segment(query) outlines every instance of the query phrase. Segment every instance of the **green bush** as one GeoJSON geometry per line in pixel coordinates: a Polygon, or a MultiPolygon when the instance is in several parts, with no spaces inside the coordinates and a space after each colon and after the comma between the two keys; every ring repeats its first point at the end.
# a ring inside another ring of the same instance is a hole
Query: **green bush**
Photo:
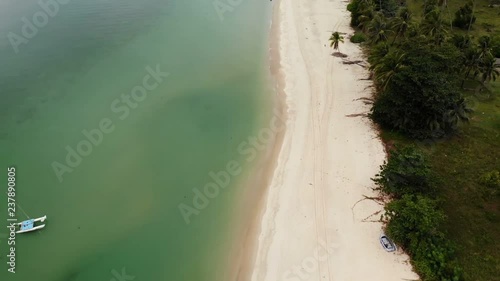
{"type": "Polygon", "coordinates": [[[455,281],[463,280],[463,273],[461,269],[453,258],[454,254],[455,254],[454,247],[443,238],[430,238],[420,242],[419,247],[416,254],[413,255],[413,264],[420,277],[424,280],[455,281]]]}
{"type": "Polygon", "coordinates": [[[494,189],[500,189],[500,172],[496,170],[494,170],[481,176],[480,181],[481,184],[487,187],[494,189]]]}
{"type": "Polygon", "coordinates": [[[455,13],[455,17],[453,21],[453,25],[460,28],[466,29],[470,26],[475,23],[476,19],[476,18],[473,13],[473,3],[470,1],[463,6],[455,13]]]}
{"type": "Polygon", "coordinates": [[[399,51],[380,60],[378,65],[372,65],[375,75],[375,81],[382,81],[383,87],[379,92],[376,100],[372,108],[371,117],[385,128],[393,129],[418,139],[440,137],[457,131],[459,121],[467,121],[469,110],[458,88],[460,84],[461,54],[455,46],[448,44],[437,46],[428,45],[418,40],[407,40],[399,51]]]}
{"type": "Polygon", "coordinates": [[[391,152],[387,162],[382,165],[380,173],[373,179],[380,190],[396,198],[400,198],[406,194],[431,194],[434,190],[434,185],[431,174],[431,170],[423,154],[414,147],[410,146],[401,149],[397,149],[391,152]]]}
{"type": "Polygon", "coordinates": [[[412,254],[416,254],[420,242],[430,237],[434,237],[438,238],[442,237],[442,233],[438,229],[439,225],[444,221],[445,217],[443,213],[437,207],[436,201],[420,195],[405,195],[398,199],[393,201],[386,205],[384,217],[388,222],[387,227],[387,232],[395,241],[406,249],[412,254]]]}
{"type": "Polygon", "coordinates": [[[357,1],[352,1],[347,5],[347,9],[349,12],[353,12],[355,11],[357,7],[356,8],[357,4],[357,1]]]}
{"type": "Polygon", "coordinates": [[[415,270],[423,280],[435,281],[462,281],[462,274],[454,259],[454,247],[446,238],[445,234],[441,230],[441,226],[446,218],[437,201],[425,195],[433,194],[434,182],[431,169],[422,153],[413,146],[408,146],[391,151],[388,161],[381,166],[381,170],[374,180],[380,190],[391,195],[396,199],[385,206],[385,212],[382,218],[387,222],[386,229],[387,234],[411,256],[415,270]]]}
{"type": "Polygon", "coordinates": [[[362,33],[355,33],[354,35],[350,37],[350,41],[353,43],[361,43],[366,41],[366,38],[364,34],[362,33]]]}
{"type": "Polygon", "coordinates": [[[405,249],[412,258],[412,262],[416,271],[423,280],[456,281],[462,280],[461,275],[461,270],[456,264],[454,260],[454,247],[446,239],[444,234],[440,230],[441,225],[445,219],[444,213],[439,209],[436,201],[424,196],[418,195],[405,195],[400,199],[393,201],[386,206],[384,217],[388,222],[386,231],[393,240],[405,249]]]}

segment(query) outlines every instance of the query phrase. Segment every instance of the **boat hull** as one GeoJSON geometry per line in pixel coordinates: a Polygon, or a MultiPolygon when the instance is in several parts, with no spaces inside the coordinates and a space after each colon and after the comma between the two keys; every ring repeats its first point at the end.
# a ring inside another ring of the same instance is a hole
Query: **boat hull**
{"type": "Polygon", "coordinates": [[[30,232],[41,229],[45,227],[45,224],[39,225],[35,225],[35,223],[39,222],[43,223],[47,218],[47,216],[44,216],[42,217],[17,223],[17,225],[19,228],[20,229],[15,232],[18,234],[23,233],[30,232]]]}
{"type": "Polygon", "coordinates": [[[23,233],[30,232],[41,229],[45,227],[45,223],[44,225],[40,225],[27,230],[21,230],[15,232],[18,234],[23,233]]]}
{"type": "Polygon", "coordinates": [[[381,235],[380,238],[380,242],[383,248],[388,252],[393,252],[397,250],[397,246],[394,243],[394,242],[389,239],[386,235],[381,235]]]}

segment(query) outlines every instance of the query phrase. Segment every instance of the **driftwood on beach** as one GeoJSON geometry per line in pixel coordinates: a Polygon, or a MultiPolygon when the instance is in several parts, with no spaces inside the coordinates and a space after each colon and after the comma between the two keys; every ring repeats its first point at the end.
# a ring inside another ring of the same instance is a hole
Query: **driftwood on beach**
{"type": "Polygon", "coordinates": [[[343,60],[343,64],[350,65],[355,64],[360,66],[364,68],[366,68],[366,64],[365,66],[364,61],[360,60],[351,61],[347,60],[343,60]]]}
{"type": "Polygon", "coordinates": [[[363,62],[362,60],[348,61],[350,60],[345,60],[344,59],[343,64],[349,64],[347,65],[354,64],[359,64],[363,62]]]}
{"type": "Polygon", "coordinates": [[[364,117],[369,117],[368,113],[358,113],[356,114],[348,114],[344,116],[349,117],[361,117],[359,116],[364,117]]]}
{"type": "Polygon", "coordinates": [[[345,58],[349,57],[347,55],[340,52],[335,52],[331,54],[333,55],[332,56],[341,58],[343,59],[342,63],[348,65],[356,64],[364,68],[366,68],[366,66],[362,60],[356,60],[350,61],[352,60],[346,60],[345,58]]]}

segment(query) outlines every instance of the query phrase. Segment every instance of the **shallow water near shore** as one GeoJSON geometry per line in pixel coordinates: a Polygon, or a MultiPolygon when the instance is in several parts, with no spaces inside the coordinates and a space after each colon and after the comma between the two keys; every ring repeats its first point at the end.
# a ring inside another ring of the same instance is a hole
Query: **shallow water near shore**
{"type": "MultiPolygon", "coordinates": [[[[39,232],[16,235],[16,274],[8,273],[6,228],[0,231],[0,280],[76,281],[119,280],[125,275],[136,280],[225,280],[230,258],[226,254],[232,240],[233,203],[240,192],[243,176],[251,166],[238,151],[237,146],[258,130],[269,114],[272,91],[267,76],[268,37],[271,9],[270,1],[242,1],[219,17],[211,1],[147,0],[73,0],[59,7],[59,11],[24,44],[19,44],[17,54],[9,41],[9,31],[22,36],[23,16],[29,20],[42,9],[35,0],[19,1],[9,0],[0,2],[0,121],[1,183],[7,192],[7,167],[16,166],[16,216],[18,220],[47,215],[47,226],[39,232]],[[212,180],[208,172],[225,170],[228,162],[233,160],[244,164],[241,175],[231,178],[231,183],[186,223],[178,207],[182,203],[193,207],[193,188],[201,189],[212,180]],[[148,89],[138,102],[122,100],[122,94],[130,95],[138,85],[148,89]],[[145,87],[146,76],[155,87],[145,87]],[[58,177],[53,165],[61,169],[58,177]]],[[[7,195],[0,192],[0,219],[6,224],[7,195]]]]}

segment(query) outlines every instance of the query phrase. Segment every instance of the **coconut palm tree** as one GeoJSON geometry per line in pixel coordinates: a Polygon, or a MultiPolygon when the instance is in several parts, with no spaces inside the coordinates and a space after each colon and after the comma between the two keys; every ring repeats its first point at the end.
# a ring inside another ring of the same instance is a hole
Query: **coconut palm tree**
{"type": "Polygon", "coordinates": [[[359,7],[361,7],[363,9],[366,7],[371,6],[375,5],[374,4],[372,0],[359,0],[359,5],[358,3],[359,7]]]}
{"type": "Polygon", "coordinates": [[[380,42],[384,42],[387,41],[389,35],[393,32],[390,28],[384,16],[379,13],[377,13],[372,20],[369,25],[367,30],[369,37],[369,39],[372,44],[376,44],[380,42]]]}
{"type": "Polygon", "coordinates": [[[434,39],[434,41],[437,45],[441,45],[445,40],[448,32],[444,22],[442,18],[442,14],[439,9],[435,9],[427,14],[421,24],[421,30],[423,34],[429,36],[434,39]]]}
{"type": "Polygon", "coordinates": [[[451,131],[455,130],[458,126],[459,121],[464,122],[469,122],[470,120],[469,114],[473,112],[473,110],[469,107],[468,106],[464,98],[461,98],[458,102],[453,105],[453,108],[449,109],[445,114],[443,120],[445,124],[445,128],[449,131],[451,131]]]}
{"type": "Polygon", "coordinates": [[[330,38],[329,39],[331,42],[330,47],[333,47],[335,51],[336,50],[339,50],[339,43],[342,42],[343,44],[344,40],[344,37],[339,34],[341,33],[337,32],[333,32],[330,38]]]}
{"type": "Polygon", "coordinates": [[[463,89],[466,80],[468,79],[471,73],[477,74],[479,70],[480,60],[480,53],[477,49],[471,48],[469,48],[465,51],[464,56],[464,69],[463,71],[465,75],[462,81],[461,86],[463,89]]]}
{"type": "Polygon", "coordinates": [[[425,0],[422,6],[422,7],[424,11],[424,17],[428,15],[427,14],[437,9],[440,9],[438,8],[439,2],[436,0],[425,0]]]}
{"type": "Polygon", "coordinates": [[[375,13],[374,11],[375,9],[373,3],[372,4],[363,8],[360,13],[361,14],[358,18],[358,23],[359,21],[358,28],[359,28],[365,32],[369,24],[373,18],[375,13]]]}
{"type": "Polygon", "coordinates": [[[372,68],[376,75],[376,80],[378,84],[383,90],[387,89],[389,83],[394,76],[396,74],[405,68],[404,59],[405,61],[405,54],[401,51],[390,51],[377,65],[372,68]]]}
{"type": "Polygon", "coordinates": [[[475,15],[474,17],[475,11],[475,6],[476,8],[475,1],[471,1],[472,7],[472,16],[470,17],[470,21],[468,26],[468,30],[467,33],[469,33],[471,29],[473,22],[474,20],[475,22],[475,15]]]}
{"type": "Polygon", "coordinates": [[[480,58],[492,55],[491,51],[493,46],[492,38],[489,36],[483,36],[479,38],[478,42],[479,42],[478,46],[480,51],[480,58]]]}
{"type": "Polygon", "coordinates": [[[382,42],[375,46],[371,49],[368,57],[368,61],[370,64],[370,70],[373,70],[377,65],[381,63],[383,58],[390,52],[390,47],[386,42],[382,42]]]}
{"type": "Polygon", "coordinates": [[[410,25],[410,20],[411,22],[412,15],[408,8],[404,7],[399,10],[397,16],[392,19],[391,24],[392,29],[396,31],[396,34],[391,45],[394,44],[394,43],[399,36],[404,36],[410,25]]]}
{"type": "Polygon", "coordinates": [[[446,0],[438,0],[437,4],[440,9],[442,10],[446,9],[448,16],[448,17],[450,21],[450,30],[453,30],[453,22],[452,18],[448,4],[448,1],[446,0]]]}
{"type": "Polygon", "coordinates": [[[482,84],[485,85],[485,82],[493,81],[497,81],[496,80],[500,74],[500,64],[496,63],[496,59],[491,55],[487,56],[482,59],[479,67],[479,71],[481,74],[482,84]]]}
{"type": "Polygon", "coordinates": [[[413,38],[421,35],[421,30],[420,23],[418,22],[412,21],[409,25],[407,31],[406,30],[407,35],[409,38],[413,38]]]}
{"type": "Polygon", "coordinates": [[[463,35],[459,34],[454,34],[451,40],[453,44],[460,50],[465,53],[466,50],[472,47],[472,40],[471,36],[467,34],[463,35]]]}

